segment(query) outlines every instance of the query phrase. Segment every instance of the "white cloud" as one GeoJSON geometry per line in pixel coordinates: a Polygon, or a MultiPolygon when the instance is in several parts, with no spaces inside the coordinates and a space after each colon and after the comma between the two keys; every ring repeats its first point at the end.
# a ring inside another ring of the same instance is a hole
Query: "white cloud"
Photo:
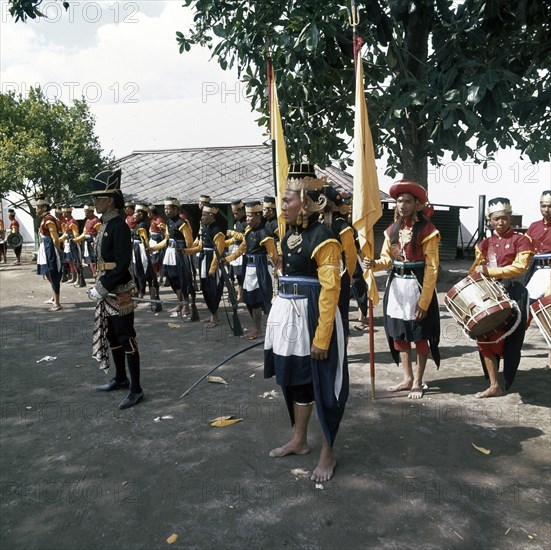
{"type": "Polygon", "coordinates": [[[57,97],[66,102],[85,96],[97,120],[97,132],[105,149],[114,151],[117,156],[125,155],[135,149],[184,147],[218,145],[254,144],[262,142],[262,131],[254,121],[256,117],[244,97],[244,86],[239,83],[235,71],[222,71],[207,50],[196,47],[189,52],[179,54],[175,34],[177,30],[186,31],[193,15],[178,2],[157,2],[164,5],[160,15],[149,15],[142,11],[114,13],[111,3],[102,3],[103,15],[101,21],[95,22],[94,9],[85,9],[86,3],[74,4],[73,11],[62,20],[52,7],[53,22],[31,22],[25,25],[8,20],[2,24],[2,92],[11,89],[26,95],[30,87],[40,84],[49,98],[57,97]],[[84,42],[81,46],[77,39],[79,29],[84,42]],[[51,34],[57,24],[60,33],[51,34]]]}

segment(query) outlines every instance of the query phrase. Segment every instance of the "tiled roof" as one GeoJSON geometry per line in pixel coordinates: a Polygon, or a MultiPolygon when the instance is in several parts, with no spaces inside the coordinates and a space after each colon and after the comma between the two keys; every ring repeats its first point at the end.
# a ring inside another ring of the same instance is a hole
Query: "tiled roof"
{"type": "MultiPolygon", "coordinates": [[[[176,197],[184,204],[197,203],[201,194],[210,195],[215,203],[223,204],[239,198],[245,201],[261,198],[265,195],[274,195],[271,148],[267,145],[256,146],[245,146],[137,151],[118,160],[116,164],[122,169],[122,190],[126,198],[157,204],[161,204],[166,197],[176,197]]],[[[331,166],[324,170],[316,167],[317,174],[328,176],[328,181],[350,193],[353,187],[352,176],[336,167],[331,166]]],[[[385,192],[380,192],[382,202],[392,200],[385,192]]]]}

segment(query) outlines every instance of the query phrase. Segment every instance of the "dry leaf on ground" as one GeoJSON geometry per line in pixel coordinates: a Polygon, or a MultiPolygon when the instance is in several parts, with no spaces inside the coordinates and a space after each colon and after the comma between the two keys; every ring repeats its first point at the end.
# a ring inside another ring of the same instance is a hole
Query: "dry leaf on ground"
{"type": "Polygon", "coordinates": [[[242,418],[236,418],[231,415],[224,416],[218,417],[210,421],[210,425],[214,427],[224,427],[229,426],[242,421],[242,418]]]}
{"type": "Polygon", "coordinates": [[[213,383],[223,384],[227,385],[228,384],[222,377],[216,376],[207,376],[207,381],[213,383]]]}
{"type": "Polygon", "coordinates": [[[47,355],[36,361],[36,363],[39,363],[44,361],[49,362],[56,360],[58,358],[55,356],[51,356],[47,355]]]}
{"type": "Polygon", "coordinates": [[[473,442],[472,445],[475,449],[484,454],[487,455],[491,454],[491,451],[485,448],[477,446],[473,442]]]}

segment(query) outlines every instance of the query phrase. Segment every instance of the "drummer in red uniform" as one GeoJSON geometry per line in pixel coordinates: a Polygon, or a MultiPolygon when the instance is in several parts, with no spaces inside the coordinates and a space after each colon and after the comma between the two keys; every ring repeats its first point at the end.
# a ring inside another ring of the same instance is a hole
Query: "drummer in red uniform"
{"type": "Polygon", "coordinates": [[[399,181],[390,187],[389,194],[396,200],[395,221],[385,230],[385,239],[379,260],[363,259],[364,267],[378,271],[392,267],[383,303],[384,315],[384,325],[393,358],[397,364],[402,363],[404,374],[403,382],[388,388],[390,392],[407,391],[409,399],[423,398],[423,377],[429,352],[438,367],[440,363],[439,341],[440,327],[439,309],[435,289],[439,264],[438,244],[440,239],[439,232],[429,219],[432,207],[428,203],[427,190],[419,184],[411,181],[399,181]],[[413,374],[411,342],[415,344],[417,356],[417,368],[413,374]]]}
{"type": "Polygon", "coordinates": [[[475,398],[500,397],[503,393],[498,379],[499,359],[504,358],[504,374],[505,390],[509,389],[513,382],[521,357],[521,350],[525,335],[528,306],[528,291],[516,278],[525,274],[533,254],[533,247],[529,238],[512,230],[510,226],[512,209],[509,199],[500,197],[488,201],[487,217],[493,231],[491,236],[477,244],[475,260],[469,271],[470,275],[475,272],[500,280],[512,300],[516,301],[519,307],[519,311],[513,327],[497,331],[489,337],[477,339],[477,343],[485,376],[490,379],[490,386],[485,391],[476,393],[475,398]]]}
{"type": "Polygon", "coordinates": [[[540,211],[543,219],[532,223],[527,230],[526,234],[530,236],[534,243],[535,252],[536,254],[548,252],[551,252],[551,190],[547,190],[542,193],[540,200],[540,211]]]}
{"type": "MultiPolygon", "coordinates": [[[[542,297],[551,295],[551,190],[547,190],[542,193],[540,200],[540,210],[542,219],[531,224],[526,233],[532,240],[535,250],[535,254],[526,275],[525,281],[531,303],[542,298],[542,297]]],[[[551,368],[551,350],[548,355],[547,368],[551,368]]]]}
{"type": "Polygon", "coordinates": [[[531,224],[526,233],[532,240],[534,247],[535,255],[528,271],[526,278],[526,283],[531,300],[536,300],[551,293],[551,202],[551,189],[543,193],[540,199],[540,211],[542,215],[542,219],[531,224]]]}

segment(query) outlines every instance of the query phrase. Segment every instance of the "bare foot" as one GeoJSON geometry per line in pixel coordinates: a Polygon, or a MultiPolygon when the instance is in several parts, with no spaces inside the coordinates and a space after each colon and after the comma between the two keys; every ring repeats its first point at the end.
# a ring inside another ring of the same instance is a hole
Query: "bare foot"
{"type": "Polygon", "coordinates": [[[423,398],[423,396],[424,392],[423,387],[412,387],[410,393],[408,394],[408,398],[413,399],[419,399],[423,398]]]}
{"type": "Polygon", "coordinates": [[[61,305],[54,305],[54,306],[48,309],[48,311],[53,312],[59,311],[63,309],[62,308],[61,305]]]}
{"type": "Polygon", "coordinates": [[[218,323],[216,322],[207,322],[205,325],[206,328],[214,328],[218,326],[218,323]]]}
{"type": "Polygon", "coordinates": [[[475,396],[477,398],[498,397],[503,395],[503,393],[499,385],[497,386],[491,386],[486,390],[485,391],[476,393],[475,396]]]}
{"type": "Polygon", "coordinates": [[[315,482],[323,482],[328,481],[332,478],[336,464],[336,460],[332,452],[327,453],[321,452],[320,459],[310,479],[315,482]]]}
{"type": "Polygon", "coordinates": [[[43,303],[46,304],[53,304],[55,303],[53,298],[51,298],[49,299],[44,301],[43,303]]]}
{"type": "Polygon", "coordinates": [[[296,443],[292,440],[281,447],[275,448],[270,451],[269,456],[272,457],[277,457],[277,458],[293,454],[300,455],[304,455],[309,453],[310,449],[307,443],[296,443]]]}
{"type": "Polygon", "coordinates": [[[413,381],[411,380],[407,381],[405,380],[399,384],[392,386],[388,387],[387,390],[391,392],[408,391],[412,389],[413,381]]]}
{"type": "Polygon", "coordinates": [[[210,323],[212,322],[210,317],[202,320],[201,319],[201,323],[210,323]]]}
{"type": "Polygon", "coordinates": [[[169,313],[177,313],[179,316],[181,309],[181,308],[179,305],[169,310],[169,313]]]}
{"type": "Polygon", "coordinates": [[[189,305],[185,305],[183,308],[182,313],[182,315],[189,315],[190,311],[190,309],[189,305]]]}
{"type": "Polygon", "coordinates": [[[258,338],[259,334],[255,331],[248,333],[243,337],[247,340],[254,340],[258,338]]]}

